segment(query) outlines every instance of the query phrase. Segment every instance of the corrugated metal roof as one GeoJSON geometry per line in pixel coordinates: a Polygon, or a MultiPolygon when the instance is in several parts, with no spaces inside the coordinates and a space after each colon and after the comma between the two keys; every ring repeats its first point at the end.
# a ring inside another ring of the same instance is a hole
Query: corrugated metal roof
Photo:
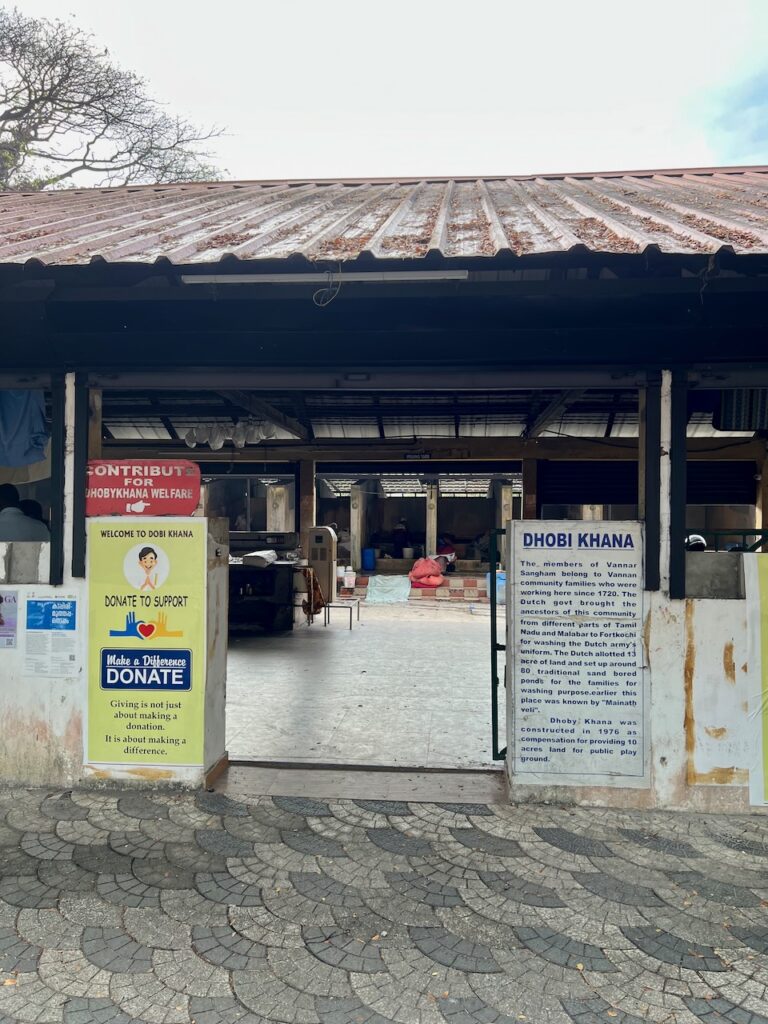
{"type": "Polygon", "coordinates": [[[176,264],[207,264],[229,255],[245,259],[282,259],[298,253],[312,260],[350,261],[366,251],[378,259],[421,257],[434,250],[447,257],[493,256],[504,251],[520,255],[563,252],[580,245],[598,253],[637,253],[653,245],[665,252],[705,253],[729,246],[739,253],[768,253],[768,167],[754,167],[462,179],[278,182],[245,182],[143,186],[0,195],[0,263],[22,263],[34,257],[48,264],[83,264],[97,256],[112,262],[151,262],[163,256],[176,264]]]}

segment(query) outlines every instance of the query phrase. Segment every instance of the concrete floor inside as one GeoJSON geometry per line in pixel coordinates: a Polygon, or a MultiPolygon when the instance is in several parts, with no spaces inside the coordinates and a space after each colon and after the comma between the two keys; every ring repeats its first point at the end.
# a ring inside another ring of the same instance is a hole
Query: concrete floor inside
{"type": "MultiPolygon", "coordinates": [[[[423,608],[411,606],[362,606],[360,619],[350,632],[347,611],[334,609],[327,628],[320,616],[311,627],[300,621],[291,633],[236,635],[230,638],[227,691],[227,742],[230,759],[402,768],[475,769],[491,767],[490,698],[490,619],[488,609],[468,606],[423,608]]],[[[503,615],[499,613],[499,629],[503,637],[503,615]]]]}

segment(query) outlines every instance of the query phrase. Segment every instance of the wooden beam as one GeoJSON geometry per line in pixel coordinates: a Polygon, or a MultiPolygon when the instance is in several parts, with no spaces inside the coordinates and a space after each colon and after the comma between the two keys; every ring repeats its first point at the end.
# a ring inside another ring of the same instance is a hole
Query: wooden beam
{"type": "Polygon", "coordinates": [[[522,519],[527,520],[534,520],[538,518],[538,462],[534,459],[523,459],[523,510],[522,519]]]}
{"type": "Polygon", "coordinates": [[[310,434],[306,427],[297,420],[286,415],[266,401],[244,391],[231,391],[227,390],[218,392],[223,398],[250,413],[263,418],[282,428],[300,440],[310,440],[310,434]]]}
{"type": "MultiPolygon", "coordinates": [[[[291,441],[271,441],[244,450],[226,449],[219,452],[188,448],[181,442],[148,441],[143,444],[134,440],[105,440],[104,446],[112,458],[184,457],[194,461],[231,463],[294,462],[307,459],[323,462],[387,462],[403,460],[416,454],[428,457],[413,460],[412,465],[425,472],[431,461],[450,461],[485,460],[507,462],[529,458],[554,460],[635,461],[638,457],[638,442],[633,438],[598,439],[557,437],[526,440],[518,438],[467,438],[460,438],[383,440],[377,438],[350,440],[321,439],[310,444],[291,441]]],[[[688,438],[687,455],[689,460],[740,461],[763,462],[767,446],[763,439],[721,438],[688,438]]]]}
{"type": "Polygon", "coordinates": [[[584,393],[584,389],[571,389],[563,392],[552,400],[526,427],[522,436],[527,439],[539,437],[550,423],[570,406],[581,398],[584,393]]]}
{"type": "Polygon", "coordinates": [[[291,393],[290,397],[299,422],[304,426],[307,431],[310,440],[314,440],[315,435],[310,413],[306,404],[304,392],[298,391],[291,393]]]}
{"type": "Polygon", "coordinates": [[[315,465],[314,461],[304,459],[299,464],[298,482],[299,486],[299,499],[298,503],[299,513],[299,529],[301,544],[305,554],[309,549],[309,535],[316,522],[317,514],[315,465]]]}

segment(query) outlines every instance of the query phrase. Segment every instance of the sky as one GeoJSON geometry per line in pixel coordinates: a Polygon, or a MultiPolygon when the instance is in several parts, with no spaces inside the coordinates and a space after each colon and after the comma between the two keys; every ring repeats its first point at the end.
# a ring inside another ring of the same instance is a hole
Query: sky
{"type": "Polygon", "coordinates": [[[386,0],[382,3],[242,0],[16,0],[25,15],[73,20],[97,39],[123,67],[139,73],[169,110],[202,125],[218,125],[227,131],[211,148],[222,179],[489,175],[768,163],[768,2],[764,0],[525,0],[386,0]]]}

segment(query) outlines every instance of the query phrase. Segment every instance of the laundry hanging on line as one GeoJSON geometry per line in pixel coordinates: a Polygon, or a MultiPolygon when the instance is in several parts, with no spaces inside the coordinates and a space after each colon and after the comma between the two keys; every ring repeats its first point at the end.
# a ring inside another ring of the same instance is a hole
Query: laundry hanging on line
{"type": "Polygon", "coordinates": [[[45,413],[45,398],[43,390],[31,389],[2,389],[0,393],[0,466],[13,467],[27,466],[44,460],[46,456],[46,446],[49,439],[49,433],[45,413]]]}

